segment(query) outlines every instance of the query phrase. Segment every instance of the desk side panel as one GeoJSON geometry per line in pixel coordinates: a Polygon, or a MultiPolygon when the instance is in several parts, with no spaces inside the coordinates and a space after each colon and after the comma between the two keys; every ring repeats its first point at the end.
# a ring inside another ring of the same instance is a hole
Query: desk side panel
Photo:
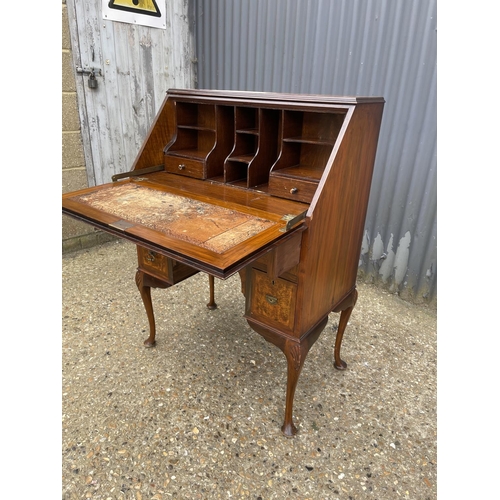
{"type": "Polygon", "coordinates": [[[383,108],[383,103],[358,104],[353,112],[334,158],[327,176],[312,204],[309,213],[309,230],[304,233],[301,258],[302,262],[299,273],[299,305],[298,333],[306,331],[310,328],[322,317],[332,311],[355,286],[362,239],[383,108]]]}

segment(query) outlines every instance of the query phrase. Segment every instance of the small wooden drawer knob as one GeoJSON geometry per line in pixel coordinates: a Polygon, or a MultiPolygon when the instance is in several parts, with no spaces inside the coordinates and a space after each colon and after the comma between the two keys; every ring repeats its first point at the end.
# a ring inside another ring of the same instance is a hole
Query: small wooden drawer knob
{"type": "Polygon", "coordinates": [[[178,167],[179,170],[182,170],[186,168],[187,167],[183,164],[179,164],[178,167]]]}
{"type": "Polygon", "coordinates": [[[290,193],[292,194],[296,194],[298,192],[298,188],[296,187],[294,187],[290,189],[290,193]]]}

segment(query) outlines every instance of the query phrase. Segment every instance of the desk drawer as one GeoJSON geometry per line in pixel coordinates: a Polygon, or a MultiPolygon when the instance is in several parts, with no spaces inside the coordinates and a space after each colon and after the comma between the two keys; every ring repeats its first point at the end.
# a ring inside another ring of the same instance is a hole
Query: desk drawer
{"type": "Polygon", "coordinates": [[[293,331],[294,325],[297,284],[278,278],[273,280],[269,278],[267,274],[256,269],[251,269],[251,292],[249,308],[249,315],[262,322],[267,323],[278,328],[293,331]]]}
{"type": "Polygon", "coordinates": [[[170,282],[172,278],[172,267],[169,262],[168,258],[158,253],[137,245],[138,261],[139,268],[147,273],[164,280],[170,282]]]}
{"type": "Polygon", "coordinates": [[[318,186],[318,183],[295,178],[276,175],[276,176],[271,175],[269,179],[269,194],[280,197],[303,202],[310,203],[315,193],[318,186]]]}
{"type": "Polygon", "coordinates": [[[197,160],[175,156],[171,156],[167,154],[164,159],[165,165],[165,169],[167,172],[174,173],[194,178],[203,179],[205,178],[204,166],[205,164],[203,160],[197,160]]]}
{"type": "Polygon", "coordinates": [[[149,250],[137,245],[138,263],[140,269],[148,274],[165,281],[172,285],[181,281],[195,274],[199,271],[192,267],[174,260],[151,250],[149,250]]]}

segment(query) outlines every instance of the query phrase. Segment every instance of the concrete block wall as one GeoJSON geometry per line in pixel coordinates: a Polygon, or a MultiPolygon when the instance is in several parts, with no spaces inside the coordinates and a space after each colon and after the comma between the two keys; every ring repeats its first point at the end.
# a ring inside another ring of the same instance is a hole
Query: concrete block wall
{"type": "MultiPolygon", "coordinates": [[[[71,47],[71,40],[66,1],[63,0],[62,5],[62,189],[63,193],[88,187],[79,116],[73,58],[71,47]]],[[[66,216],[62,216],[62,249],[64,253],[88,248],[113,239],[113,237],[86,224],[66,216]]]]}

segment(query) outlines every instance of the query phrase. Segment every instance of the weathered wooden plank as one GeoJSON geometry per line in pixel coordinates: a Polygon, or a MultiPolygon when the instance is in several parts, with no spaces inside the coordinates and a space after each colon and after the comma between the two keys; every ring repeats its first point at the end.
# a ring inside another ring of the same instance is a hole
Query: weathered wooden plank
{"type": "Polygon", "coordinates": [[[130,170],[151,125],[164,100],[167,89],[174,86],[191,89],[195,83],[193,66],[194,52],[194,35],[188,24],[188,4],[182,0],[165,1],[167,29],[154,28],[107,20],[102,18],[102,0],[91,0],[87,2],[67,1],[75,65],[84,68],[96,67],[102,71],[103,76],[97,76],[98,84],[97,89],[88,89],[88,74],[77,75],[77,91],[82,127],[82,134],[89,186],[98,185],[109,182],[112,175],[130,170]]]}

